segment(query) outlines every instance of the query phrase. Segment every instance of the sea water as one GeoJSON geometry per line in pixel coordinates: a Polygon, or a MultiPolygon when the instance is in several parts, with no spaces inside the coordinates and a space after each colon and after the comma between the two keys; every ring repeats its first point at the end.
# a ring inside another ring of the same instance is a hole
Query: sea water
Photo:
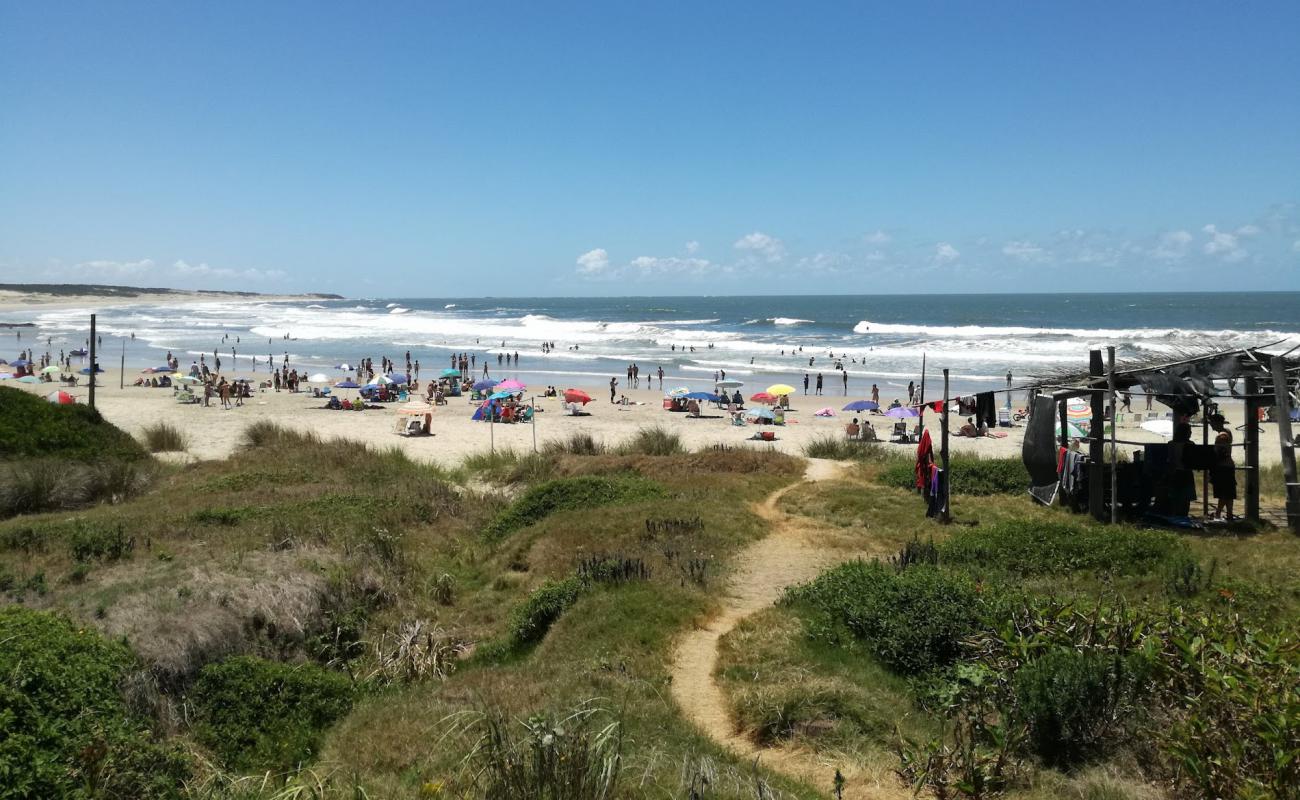
{"type": "Polygon", "coordinates": [[[215,349],[229,372],[243,377],[265,374],[268,357],[302,370],[338,375],[335,365],[386,356],[403,365],[408,350],[426,379],[449,365],[452,353],[475,353],[477,376],[486,360],[492,378],[515,377],[535,386],[603,386],[614,376],[624,385],[627,365],[637,363],[644,378],[664,368],[666,386],[708,387],[721,371],[755,391],[778,381],[800,385],[806,373],[812,382],[822,373],[828,394],[844,393],[838,362],[848,372],[852,396],[865,396],[874,382],[886,400],[904,393],[908,381],[920,381],[924,356],[930,386],[947,367],[956,393],[1004,386],[1008,371],[1017,383],[1060,367],[1086,368],[1088,349],[1116,346],[1119,359],[1173,355],[1188,348],[1254,346],[1283,341],[1300,346],[1300,293],[1181,293],[1173,294],[1039,294],[569,298],[381,298],[276,302],[246,298],[177,305],[128,305],[103,308],[61,308],[6,314],[6,318],[34,321],[37,351],[79,348],[87,341],[89,312],[97,309],[104,367],[115,367],[122,349],[131,368],[155,365],[171,350],[185,367],[204,353],[210,363],[215,349]],[[498,366],[497,354],[519,352],[519,367],[498,366]]]}

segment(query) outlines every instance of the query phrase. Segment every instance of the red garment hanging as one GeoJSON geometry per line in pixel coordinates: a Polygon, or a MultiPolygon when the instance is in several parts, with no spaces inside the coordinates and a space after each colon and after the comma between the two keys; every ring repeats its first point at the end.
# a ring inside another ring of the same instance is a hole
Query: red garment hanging
{"type": "Polygon", "coordinates": [[[917,489],[924,489],[930,466],[933,462],[932,443],[929,429],[923,431],[917,450],[915,473],[915,484],[917,489]]]}

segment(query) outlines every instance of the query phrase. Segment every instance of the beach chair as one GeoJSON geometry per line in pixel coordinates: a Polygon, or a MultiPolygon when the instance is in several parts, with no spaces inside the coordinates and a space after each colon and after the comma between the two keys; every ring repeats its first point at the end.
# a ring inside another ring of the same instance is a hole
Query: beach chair
{"type": "Polygon", "coordinates": [[[1012,427],[1011,411],[1007,409],[999,409],[997,413],[997,422],[999,427],[1012,427]]]}
{"type": "Polygon", "coordinates": [[[900,439],[904,441],[908,440],[907,426],[907,422],[898,422],[893,425],[891,436],[891,439],[900,439]]]}

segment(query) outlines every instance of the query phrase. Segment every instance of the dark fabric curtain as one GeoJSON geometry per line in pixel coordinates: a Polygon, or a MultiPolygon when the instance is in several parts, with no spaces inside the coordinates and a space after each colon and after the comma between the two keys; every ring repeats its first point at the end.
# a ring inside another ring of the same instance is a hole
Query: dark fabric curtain
{"type": "Polygon", "coordinates": [[[1034,486],[1044,486],[1057,483],[1056,403],[1051,397],[1041,396],[1035,398],[1031,416],[1026,427],[1022,448],[1022,458],[1034,486]]]}

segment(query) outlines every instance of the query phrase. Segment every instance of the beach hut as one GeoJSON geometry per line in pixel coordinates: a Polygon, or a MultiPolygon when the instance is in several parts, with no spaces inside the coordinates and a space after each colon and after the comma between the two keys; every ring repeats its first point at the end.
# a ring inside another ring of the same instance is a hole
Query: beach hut
{"type": "Polygon", "coordinates": [[[421,435],[430,435],[433,407],[424,402],[412,401],[401,405],[396,408],[396,433],[406,436],[421,435]]]}

